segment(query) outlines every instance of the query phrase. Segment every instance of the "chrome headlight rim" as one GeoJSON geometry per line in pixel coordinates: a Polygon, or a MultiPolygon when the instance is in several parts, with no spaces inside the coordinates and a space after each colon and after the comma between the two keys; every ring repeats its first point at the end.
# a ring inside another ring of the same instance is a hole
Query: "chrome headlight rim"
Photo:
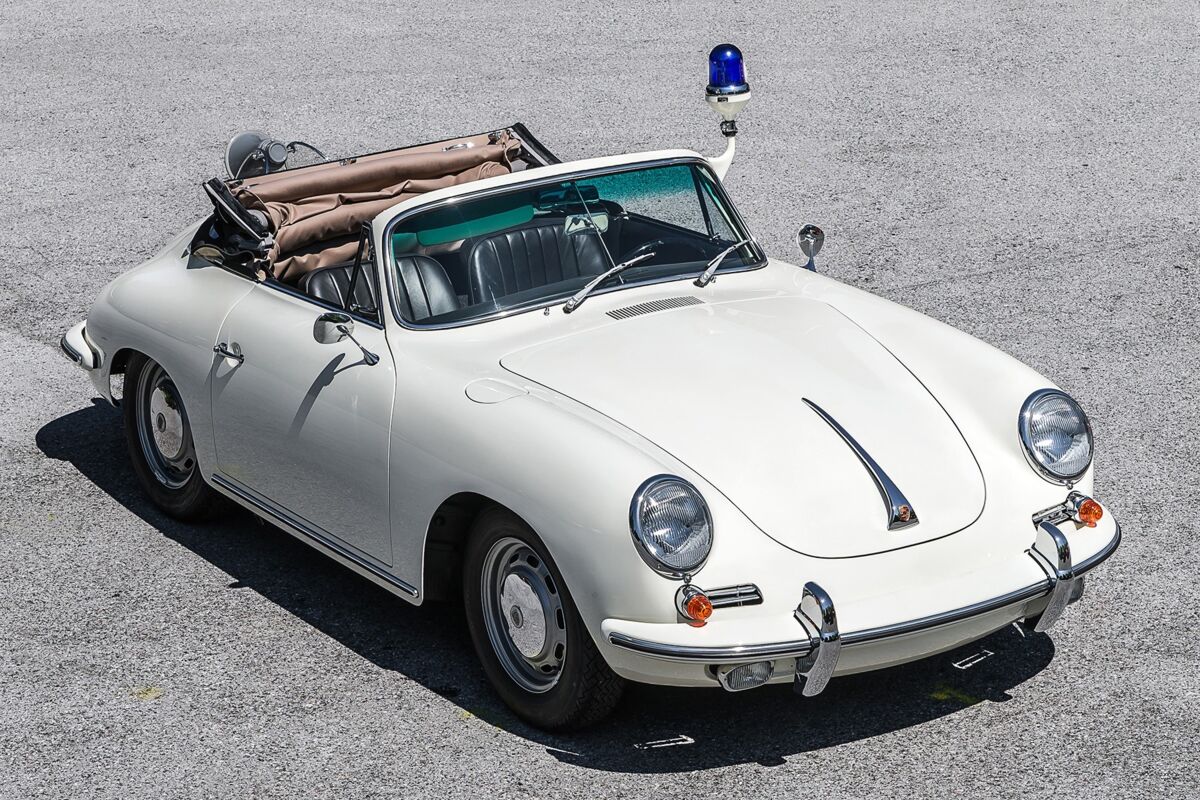
{"type": "Polygon", "coordinates": [[[635,492],[631,501],[629,513],[629,523],[631,536],[638,554],[650,568],[661,576],[676,580],[688,580],[706,564],[712,549],[712,543],[715,532],[710,509],[702,494],[691,482],[679,476],[670,474],[659,474],[646,479],[635,492]],[[694,565],[686,569],[680,569],[661,562],[647,547],[640,534],[639,512],[646,495],[653,489],[665,483],[672,483],[681,485],[695,496],[703,513],[710,532],[709,545],[702,558],[694,565]]]}
{"type": "Polygon", "coordinates": [[[1018,418],[1018,431],[1026,459],[1037,474],[1049,482],[1070,487],[1074,485],[1091,468],[1094,457],[1094,438],[1090,420],[1078,402],[1068,394],[1060,389],[1044,388],[1031,393],[1023,403],[1018,418]],[[1073,474],[1067,475],[1055,472],[1039,460],[1035,454],[1031,433],[1031,419],[1034,406],[1041,400],[1049,396],[1060,397],[1075,408],[1083,422],[1087,437],[1089,448],[1087,460],[1083,467],[1073,474]]]}

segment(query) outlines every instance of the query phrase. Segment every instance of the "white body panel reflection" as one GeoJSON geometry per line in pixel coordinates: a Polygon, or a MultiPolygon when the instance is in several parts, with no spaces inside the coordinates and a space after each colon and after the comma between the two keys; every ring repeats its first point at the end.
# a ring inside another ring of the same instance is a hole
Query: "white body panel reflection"
{"type": "Polygon", "coordinates": [[[313,325],[323,309],[270,287],[259,285],[232,309],[217,339],[245,359],[240,363],[214,354],[212,397],[218,471],[281,506],[327,534],[387,565],[392,562],[389,511],[388,458],[392,399],[395,387],[394,365],[382,330],[359,323],[354,336],[381,359],[373,366],[366,364],[358,347],[348,339],[334,344],[320,344],[313,338],[313,325]]]}

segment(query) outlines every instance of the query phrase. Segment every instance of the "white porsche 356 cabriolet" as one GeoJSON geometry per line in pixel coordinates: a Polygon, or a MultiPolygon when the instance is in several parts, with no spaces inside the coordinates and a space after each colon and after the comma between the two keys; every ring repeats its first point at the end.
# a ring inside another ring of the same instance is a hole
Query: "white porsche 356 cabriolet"
{"type": "MultiPolygon", "coordinates": [[[[1083,575],[1115,552],[1120,528],[1091,494],[1092,432],[1080,405],[1046,379],[985,344],[905,308],[766,255],[721,187],[733,151],[733,115],[749,95],[735,48],[715,50],[709,97],[730,143],[719,159],[674,150],[560,163],[522,126],[300,168],[284,169],[288,146],[258,139],[227,157],[232,178],[204,185],[215,209],[146,262],[114,280],[61,344],[105,398],[122,406],[130,455],[144,489],[166,514],[194,520],[231,499],[415,605],[461,592],[472,639],[491,683],[518,715],[540,727],[578,727],[610,711],[626,680],[737,691],[789,680],[803,696],[819,694],[833,676],[882,668],[955,648],[1017,621],[1045,631],[1083,591],[1083,575]]],[[[809,225],[800,237],[811,267],[823,236],[809,225]]]]}

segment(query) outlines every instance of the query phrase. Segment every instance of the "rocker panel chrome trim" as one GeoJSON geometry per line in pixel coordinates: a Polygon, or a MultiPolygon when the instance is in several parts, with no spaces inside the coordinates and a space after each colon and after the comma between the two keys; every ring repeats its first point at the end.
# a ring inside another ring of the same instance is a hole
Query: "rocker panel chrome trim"
{"type": "Polygon", "coordinates": [[[382,569],[366,560],[315,527],[231,480],[215,473],[211,478],[214,484],[266,514],[274,521],[288,531],[321,547],[330,551],[380,580],[386,584],[413,598],[419,597],[418,589],[388,573],[382,569]]]}

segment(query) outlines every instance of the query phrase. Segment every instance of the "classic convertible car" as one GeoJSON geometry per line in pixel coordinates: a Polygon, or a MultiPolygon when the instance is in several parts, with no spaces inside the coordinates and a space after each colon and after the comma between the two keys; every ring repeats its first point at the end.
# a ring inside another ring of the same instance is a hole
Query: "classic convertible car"
{"type": "Polygon", "coordinates": [[[717,49],[709,95],[730,141],[725,155],[712,159],[681,149],[561,163],[522,126],[300,168],[282,168],[267,141],[205,187],[214,212],[110,284],[61,344],[106,399],[121,406],[134,470],[153,502],[177,519],[197,519],[234,501],[413,604],[461,595],[473,644],[497,693],[520,717],[549,729],[596,722],[615,705],[625,681],[737,691],[788,681],[804,696],[818,695],[835,676],[883,668],[953,649],[1016,622],[1044,632],[1083,591],[1083,575],[1115,552],[1120,528],[1092,494],[1092,431],[1080,405],[1044,377],[975,339],[898,305],[821,276],[811,268],[824,236],[812,225],[801,231],[808,269],[767,256],[720,182],[732,156],[733,116],[749,94],[734,48],[717,49]]]}

